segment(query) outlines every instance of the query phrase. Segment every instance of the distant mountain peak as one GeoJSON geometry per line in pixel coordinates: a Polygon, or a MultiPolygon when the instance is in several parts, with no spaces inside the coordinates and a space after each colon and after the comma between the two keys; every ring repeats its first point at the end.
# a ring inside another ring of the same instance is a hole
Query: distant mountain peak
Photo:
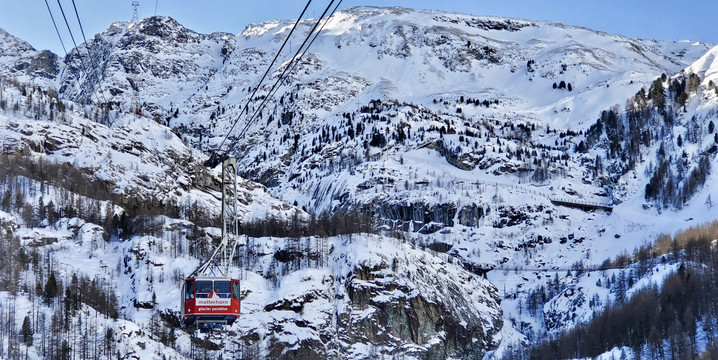
{"type": "Polygon", "coordinates": [[[48,79],[53,79],[57,76],[60,66],[57,55],[47,50],[38,51],[27,42],[12,35],[0,28],[0,75],[23,76],[27,76],[48,79]]]}
{"type": "Polygon", "coordinates": [[[131,25],[130,28],[137,28],[141,34],[157,37],[165,38],[169,38],[186,35],[187,32],[195,33],[182,25],[171,17],[153,16],[141,20],[136,23],[131,25]]]}
{"type": "Polygon", "coordinates": [[[7,56],[16,56],[23,53],[28,52],[35,51],[35,49],[27,42],[18,38],[4,30],[5,29],[0,28],[0,58],[7,56]]]}

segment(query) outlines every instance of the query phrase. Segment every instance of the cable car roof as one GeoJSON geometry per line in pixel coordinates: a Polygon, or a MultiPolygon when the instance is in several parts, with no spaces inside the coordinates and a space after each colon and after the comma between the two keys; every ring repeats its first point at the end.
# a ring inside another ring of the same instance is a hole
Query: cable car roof
{"type": "Polygon", "coordinates": [[[185,279],[185,281],[198,280],[224,280],[231,281],[229,280],[239,281],[239,279],[228,277],[223,277],[203,276],[197,276],[195,277],[190,277],[185,279]]]}

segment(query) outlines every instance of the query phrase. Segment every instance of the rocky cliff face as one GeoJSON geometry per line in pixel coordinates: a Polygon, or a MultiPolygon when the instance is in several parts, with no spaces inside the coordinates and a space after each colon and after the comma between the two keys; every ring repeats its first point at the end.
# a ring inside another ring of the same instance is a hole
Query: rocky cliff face
{"type": "Polygon", "coordinates": [[[48,80],[54,80],[59,73],[60,66],[58,56],[47,50],[37,51],[28,43],[13,36],[0,28],[0,75],[9,79],[15,77],[22,81],[26,81],[29,79],[37,79],[39,83],[48,84],[48,80]]]}
{"type": "Polygon", "coordinates": [[[99,98],[105,101],[122,102],[129,101],[136,92],[141,92],[143,102],[149,105],[150,110],[158,111],[154,99],[171,97],[176,102],[188,100],[203,87],[211,76],[219,69],[233,42],[228,34],[202,35],[185,28],[171,18],[153,17],[134,23],[115,23],[103,33],[97,35],[86,44],[89,50],[82,48],[72,50],[67,60],[67,68],[60,78],[60,91],[65,97],[74,101],[87,101],[99,98]]]}
{"type": "Polygon", "coordinates": [[[496,344],[495,337],[502,324],[499,300],[493,285],[464,269],[449,257],[430,254],[402,241],[375,236],[354,235],[325,239],[274,240],[258,239],[248,246],[274,247],[283,249],[302,248],[290,245],[294,242],[310,244],[307,251],[299,250],[290,257],[270,253],[254,259],[266,275],[279,274],[280,287],[268,294],[263,294],[264,289],[252,287],[244,306],[247,321],[240,326],[242,334],[254,334],[263,326],[267,326],[263,341],[271,357],[319,359],[340,356],[359,359],[381,356],[409,356],[423,359],[464,358],[479,359],[496,344]],[[255,308],[255,297],[270,295],[265,307],[255,308]]]}

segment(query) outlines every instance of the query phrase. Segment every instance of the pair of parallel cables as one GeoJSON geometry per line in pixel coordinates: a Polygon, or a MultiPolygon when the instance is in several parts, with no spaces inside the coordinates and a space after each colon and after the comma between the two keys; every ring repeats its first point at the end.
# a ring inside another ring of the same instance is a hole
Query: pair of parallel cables
{"type": "MultiPolygon", "coordinates": [[[[95,63],[94,59],[92,58],[89,46],[87,42],[81,20],[74,0],[72,0],[72,4],[87,52],[91,64],[88,66],[85,62],[76,43],[73,33],[68,21],[60,0],[56,0],[68,31],[81,63],[81,71],[85,72],[87,77],[90,78],[90,70],[93,66],[96,69],[100,68],[95,63]]],[[[68,54],[57,25],[51,9],[47,0],[45,0],[45,3],[64,52],[67,57],[68,54]]],[[[98,80],[98,85],[100,95],[102,95],[102,103],[108,103],[101,89],[101,85],[98,80]]],[[[100,100],[96,92],[94,92],[97,102],[100,103],[100,100]]]]}
{"type": "MultiPolygon", "coordinates": [[[[286,65],[259,106],[254,112],[240,132],[236,139],[241,139],[246,133],[253,123],[257,122],[257,117],[265,107],[268,101],[275,93],[277,89],[283,82],[287,74],[292,72],[299,62],[305,55],[320,33],[328,22],[321,23],[336,0],[331,0],[330,2],[303,41],[301,45],[293,56],[286,65]],[[316,30],[321,24],[321,28],[317,32],[316,30]]],[[[291,30],[266,70],[259,82],[246,102],[242,110],[217,148],[216,153],[221,153],[222,148],[241,118],[245,113],[249,115],[249,105],[276,62],[310,5],[312,0],[309,0],[294,24],[291,30]]],[[[89,78],[90,70],[81,55],[60,0],[57,0],[58,5],[74,46],[77,50],[83,68],[89,78]]],[[[98,68],[91,54],[84,32],[80,17],[74,0],[72,0],[73,7],[90,61],[92,67],[98,68]]],[[[61,44],[66,55],[68,54],[51,9],[47,0],[45,0],[46,6],[61,44]]],[[[343,0],[339,0],[329,16],[330,19],[341,4],[343,0]]],[[[107,102],[102,91],[99,91],[103,98],[103,103],[107,102]]],[[[95,92],[96,101],[100,102],[96,91],[95,92]]],[[[101,84],[97,86],[101,88],[101,84]]]]}
{"type": "MultiPolygon", "coordinates": [[[[284,67],[284,69],[278,77],[258,107],[247,121],[241,131],[235,138],[237,140],[242,138],[251,126],[257,121],[257,117],[264,108],[271,97],[275,94],[277,89],[284,81],[287,74],[291,73],[299,62],[304,56],[335,12],[341,4],[343,0],[339,0],[327,19],[327,21],[322,22],[328,12],[331,8],[335,0],[331,0],[324,11],[306,36],[301,45],[297,50],[294,55],[284,67]],[[321,25],[318,31],[316,29],[321,25]]],[[[309,0],[280,48],[257,85],[253,90],[242,109],[218,147],[215,152],[220,159],[226,157],[226,153],[221,152],[223,146],[242,117],[243,114],[249,114],[249,105],[274,65],[280,54],[304,15],[312,0],[309,0]]]]}

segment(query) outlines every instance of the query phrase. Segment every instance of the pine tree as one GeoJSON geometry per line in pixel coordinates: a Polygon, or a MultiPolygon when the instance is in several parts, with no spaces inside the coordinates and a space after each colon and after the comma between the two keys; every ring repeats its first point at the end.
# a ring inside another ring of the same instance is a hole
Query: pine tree
{"type": "Polygon", "coordinates": [[[47,304],[48,303],[49,304],[52,299],[53,298],[57,296],[58,290],[58,285],[54,273],[51,273],[45,285],[44,290],[44,296],[47,304]]]}
{"type": "Polygon", "coordinates": [[[54,224],[58,219],[59,221],[59,215],[56,210],[53,201],[50,201],[47,205],[45,211],[48,221],[50,225],[54,224]]]}
{"type": "Polygon", "coordinates": [[[28,357],[28,353],[29,347],[33,345],[33,335],[34,333],[28,316],[25,316],[22,325],[20,334],[22,338],[22,342],[25,344],[26,348],[25,359],[29,358],[28,357]]]}
{"type": "Polygon", "coordinates": [[[661,78],[657,78],[652,84],[649,90],[649,94],[648,95],[649,99],[653,100],[653,105],[662,110],[665,106],[665,97],[663,91],[663,83],[661,78]]]}
{"type": "Polygon", "coordinates": [[[41,195],[38,199],[38,219],[37,223],[40,224],[44,220],[47,218],[47,210],[45,206],[43,196],[41,195]]]}
{"type": "Polygon", "coordinates": [[[33,338],[34,332],[31,326],[29,316],[25,316],[23,322],[20,335],[22,336],[22,340],[25,345],[29,347],[33,345],[33,338]]]}
{"type": "Polygon", "coordinates": [[[59,350],[60,350],[60,359],[70,359],[71,357],[71,351],[72,349],[67,341],[68,340],[63,340],[59,350]]]}
{"type": "Polygon", "coordinates": [[[11,202],[11,194],[9,188],[5,193],[3,197],[2,201],[0,204],[2,210],[6,211],[6,212],[10,210],[11,202]]]}

